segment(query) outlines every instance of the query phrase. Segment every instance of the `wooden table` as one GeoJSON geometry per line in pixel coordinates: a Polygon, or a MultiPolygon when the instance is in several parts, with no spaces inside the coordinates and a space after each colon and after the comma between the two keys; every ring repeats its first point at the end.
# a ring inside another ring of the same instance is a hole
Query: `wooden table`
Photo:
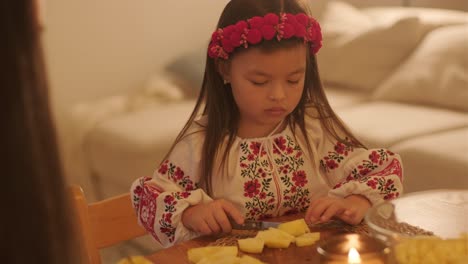
{"type": "MultiPolygon", "coordinates": [[[[248,254],[259,259],[266,263],[272,264],[281,263],[293,263],[297,264],[304,263],[319,263],[319,256],[316,250],[316,245],[302,247],[298,247],[292,243],[288,249],[273,249],[265,247],[261,254],[248,254]]],[[[181,243],[166,249],[161,250],[147,257],[147,258],[155,263],[160,264],[171,263],[169,264],[190,263],[187,258],[187,250],[191,248],[205,246],[216,241],[220,237],[200,237],[195,239],[181,243]]],[[[303,215],[291,215],[287,216],[283,216],[278,218],[268,219],[268,221],[285,222],[303,217],[303,215]]],[[[325,231],[321,231],[321,239],[322,239],[341,232],[340,230],[329,230],[325,231]]],[[[312,228],[310,232],[318,232],[317,231],[312,228]]]]}

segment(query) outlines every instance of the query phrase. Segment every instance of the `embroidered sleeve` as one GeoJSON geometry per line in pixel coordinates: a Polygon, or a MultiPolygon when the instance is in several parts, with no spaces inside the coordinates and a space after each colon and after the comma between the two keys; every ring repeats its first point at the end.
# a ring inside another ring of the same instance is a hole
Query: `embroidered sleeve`
{"type": "Polygon", "coordinates": [[[168,159],[162,163],[152,177],[143,177],[135,181],[131,188],[133,206],[135,210],[140,224],[164,247],[168,247],[177,243],[183,241],[196,237],[198,234],[187,229],[182,223],[181,219],[183,211],[191,205],[208,202],[212,200],[204,191],[196,186],[200,177],[196,174],[199,162],[199,156],[194,149],[200,145],[196,142],[186,142],[191,139],[186,139],[176,146],[168,159]]]}
{"type": "Polygon", "coordinates": [[[345,197],[352,194],[359,194],[368,198],[372,204],[376,204],[380,202],[398,197],[402,192],[402,167],[399,155],[385,149],[372,149],[368,150],[360,148],[354,148],[340,142],[333,143],[331,142],[325,142],[321,148],[322,150],[319,154],[321,158],[319,163],[321,171],[326,175],[333,187],[329,194],[331,196],[345,197]]]}

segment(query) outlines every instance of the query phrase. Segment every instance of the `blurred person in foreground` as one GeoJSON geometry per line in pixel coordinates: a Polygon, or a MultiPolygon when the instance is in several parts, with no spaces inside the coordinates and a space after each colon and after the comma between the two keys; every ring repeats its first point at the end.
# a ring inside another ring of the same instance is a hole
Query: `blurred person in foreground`
{"type": "Polygon", "coordinates": [[[39,18],[39,3],[35,0],[1,0],[0,5],[0,80],[0,101],[2,126],[0,139],[3,156],[1,160],[2,178],[1,200],[2,204],[1,259],[2,263],[78,263],[79,259],[75,252],[79,252],[75,244],[71,213],[58,151],[55,128],[50,110],[46,75],[40,38],[42,25],[39,18]]]}

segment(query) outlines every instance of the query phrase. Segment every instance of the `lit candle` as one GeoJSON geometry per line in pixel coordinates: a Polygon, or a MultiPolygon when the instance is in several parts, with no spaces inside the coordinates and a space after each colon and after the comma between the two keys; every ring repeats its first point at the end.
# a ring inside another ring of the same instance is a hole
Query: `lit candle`
{"type": "Polygon", "coordinates": [[[359,264],[363,263],[368,264],[383,264],[387,263],[387,257],[390,251],[384,243],[366,235],[352,234],[345,234],[343,235],[339,235],[333,236],[325,240],[318,244],[317,250],[320,256],[321,263],[332,264],[359,264]]]}
{"type": "Polygon", "coordinates": [[[361,262],[361,260],[359,252],[353,247],[350,248],[348,255],[348,264],[360,264],[361,262]]]}

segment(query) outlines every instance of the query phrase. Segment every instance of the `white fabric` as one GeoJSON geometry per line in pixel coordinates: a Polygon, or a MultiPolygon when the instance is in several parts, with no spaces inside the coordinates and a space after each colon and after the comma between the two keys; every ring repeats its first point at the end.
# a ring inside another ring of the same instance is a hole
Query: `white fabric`
{"type": "Polygon", "coordinates": [[[404,184],[405,192],[411,192],[432,189],[448,188],[451,189],[468,189],[468,127],[448,131],[431,135],[422,136],[411,140],[404,141],[391,148],[400,154],[405,165],[405,179],[404,184]]]}
{"type": "Polygon", "coordinates": [[[126,191],[135,177],[148,176],[152,175],[156,166],[160,163],[184,125],[195,105],[195,101],[191,100],[165,104],[158,107],[150,107],[140,111],[113,116],[99,122],[88,134],[85,143],[85,153],[90,167],[99,177],[101,191],[107,196],[117,195],[126,191]]]}
{"type": "Polygon", "coordinates": [[[468,114],[459,113],[447,110],[413,105],[385,102],[369,102],[350,108],[338,109],[337,113],[345,122],[358,138],[370,147],[380,146],[385,147],[389,147],[400,141],[438,132],[459,128],[468,125],[468,114]]]}
{"type": "MultiPolygon", "coordinates": [[[[338,143],[325,133],[317,119],[307,116],[306,121],[306,129],[311,141],[312,152],[308,154],[304,137],[298,134],[296,138],[289,126],[284,130],[262,138],[242,139],[237,137],[229,151],[227,168],[222,169],[218,158],[213,166],[213,199],[223,198],[234,203],[247,219],[257,219],[262,217],[283,215],[289,212],[305,211],[312,200],[325,195],[343,197],[353,194],[360,194],[367,197],[373,205],[395,197],[402,193],[401,184],[402,170],[398,155],[383,149],[364,149],[348,147],[338,143]]],[[[165,247],[184,240],[192,238],[195,234],[184,227],[181,221],[181,216],[188,204],[203,203],[211,199],[204,191],[196,188],[200,178],[201,152],[205,136],[203,128],[207,119],[203,119],[192,126],[187,135],[176,146],[168,158],[154,174],[153,178],[142,178],[135,181],[131,188],[134,206],[141,224],[165,247]]]]}
{"type": "MultiPolygon", "coordinates": [[[[122,138],[116,141],[112,141],[107,138],[103,139],[93,135],[102,133],[103,128],[98,128],[100,124],[114,119],[118,119],[125,116],[139,115],[138,112],[148,108],[154,108],[156,113],[167,104],[181,101],[183,96],[179,88],[169,79],[161,75],[155,74],[149,78],[142,88],[130,94],[115,95],[107,98],[100,99],[90,102],[79,103],[72,108],[69,114],[70,124],[66,132],[67,139],[64,154],[64,162],[67,175],[81,184],[84,190],[88,193],[94,193],[95,185],[90,179],[92,174],[96,173],[92,167],[92,163],[100,164],[102,158],[109,160],[111,155],[118,155],[114,153],[118,148],[118,146],[111,146],[117,142],[128,140],[122,138]],[[97,149],[100,154],[110,149],[110,153],[90,157],[94,154],[88,152],[87,148],[92,148],[97,149]],[[93,143],[87,142],[90,137],[93,143]],[[93,146],[95,142],[98,146],[93,146]]],[[[106,177],[112,177],[115,171],[121,172],[114,165],[115,161],[106,163],[104,159],[102,167],[111,162],[113,170],[103,170],[112,174],[102,174],[106,177]]],[[[126,188],[115,189],[111,194],[118,194],[126,190],[126,188]]],[[[113,127],[107,133],[119,133],[113,130],[119,128],[113,127]]],[[[133,152],[126,149],[123,155],[128,155],[133,152]]],[[[133,138],[132,134],[127,138],[133,138]]],[[[107,182],[104,178],[103,182],[107,182]]]]}
{"type": "Polygon", "coordinates": [[[406,17],[399,20],[380,22],[348,4],[341,2],[331,1],[328,6],[321,20],[324,40],[322,48],[318,54],[318,62],[322,79],[326,83],[338,84],[361,91],[369,91],[373,89],[397,67],[413,51],[430,27],[421,24],[417,17],[406,17]]]}
{"type": "Polygon", "coordinates": [[[405,62],[384,82],[374,91],[373,98],[383,100],[390,100],[411,103],[423,104],[433,106],[464,111],[468,111],[468,24],[440,28],[431,32],[409,59],[405,62]]]}
{"type": "Polygon", "coordinates": [[[369,100],[369,97],[367,93],[362,93],[358,91],[347,89],[343,87],[340,88],[327,85],[324,90],[328,100],[333,110],[334,109],[343,108],[348,107],[362,103],[369,100]]]}

